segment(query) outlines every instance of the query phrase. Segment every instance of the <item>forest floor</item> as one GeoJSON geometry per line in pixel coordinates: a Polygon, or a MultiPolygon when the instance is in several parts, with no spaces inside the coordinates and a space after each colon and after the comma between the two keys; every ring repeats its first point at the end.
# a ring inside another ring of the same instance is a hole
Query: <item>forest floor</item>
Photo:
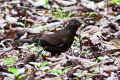
{"type": "Polygon", "coordinates": [[[0,80],[120,80],[120,0],[113,1],[107,0],[0,0],[0,80]],[[50,56],[51,53],[43,50],[41,53],[42,48],[43,49],[40,45],[36,46],[37,43],[27,43],[15,42],[15,40],[26,39],[30,39],[36,36],[36,37],[44,31],[56,32],[64,28],[69,22],[72,18],[81,18],[83,22],[76,34],[78,35],[74,37],[74,41],[68,51],[62,53],[58,56],[50,56]]]}

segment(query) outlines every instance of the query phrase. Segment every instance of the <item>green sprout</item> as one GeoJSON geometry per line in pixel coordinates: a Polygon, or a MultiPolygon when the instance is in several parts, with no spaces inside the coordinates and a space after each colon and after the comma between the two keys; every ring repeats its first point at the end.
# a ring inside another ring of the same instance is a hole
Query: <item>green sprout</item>
{"type": "Polygon", "coordinates": [[[30,62],[30,64],[34,65],[36,67],[40,68],[40,70],[45,71],[50,69],[50,67],[46,65],[48,65],[48,62],[43,62],[42,64],[35,62],[30,62]]]}
{"type": "Polygon", "coordinates": [[[56,14],[50,13],[49,12],[50,15],[55,17],[59,19],[63,19],[68,18],[72,15],[71,11],[66,15],[63,10],[57,8],[56,10],[56,14]]]}
{"type": "Polygon", "coordinates": [[[46,65],[48,65],[48,62],[45,62],[41,65],[40,70],[45,71],[49,69],[50,69],[50,67],[46,65]]]}
{"type": "Polygon", "coordinates": [[[4,65],[10,65],[11,66],[15,63],[17,62],[18,58],[17,56],[13,56],[9,55],[5,58],[1,60],[6,64],[4,65]]]}
{"type": "Polygon", "coordinates": [[[120,52],[119,51],[114,54],[120,55],[120,52]]]}
{"type": "Polygon", "coordinates": [[[19,25],[23,27],[25,27],[25,24],[21,22],[17,22],[17,25],[19,25]]]}
{"type": "Polygon", "coordinates": [[[1,74],[5,75],[14,80],[15,79],[19,80],[26,76],[27,75],[23,74],[25,71],[25,69],[24,68],[18,69],[14,68],[16,67],[10,67],[12,68],[8,68],[8,71],[12,73],[8,73],[4,72],[1,74]]]}
{"type": "Polygon", "coordinates": [[[92,17],[95,13],[94,12],[90,12],[88,16],[87,15],[88,18],[92,17]]]}
{"type": "Polygon", "coordinates": [[[115,4],[116,3],[120,3],[120,0],[113,0],[109,3],[115,4]]]}
{"type": "Polygon", "coordinates": [[[17,22],[17,25],[19,25],[25,28],[26,28],[26,24],[27,18],[27,13],[24,19],[24,23],[20,22],[17,22]]]}
{"type": "Polygon", "coordinates": [[[67,72],[73,68],[71,67],[67,67],[67,68],[62,71],[63,70],[51,70],[51,72],[58,73],[56,74],[62,75],[66,72],[67,72]]]}
{"type": "Polygon", "coordinates": [[[78,40],[77,41],[80,39],[76,36],[74,36],[74,40],[78,40]]]}
{"type": "Polygon", "coordinates": [[[120,16],[119,14],[116,18],[116,22],[118,20],[120,20],[120,16]]]}
{"type": "Polygon", "coordinates": [[[96,63],[99,63],[97,62],[102,61],[108,59],[108,56],[103,56],[105,57],[98,57],[98,60],[97,58],[96,63]]]}
{"type": "Polygon", "coordinates": [[[0,29],[0,33],[3,33],[5,31],[2,29],[0,29]]]}
{"type": "Polygon", "coordinates": [[[84,71],[80,74],[78,73],[74,73],[74,75],[78,78],[79,78],[88,73],[88,71],[84,71]]]}

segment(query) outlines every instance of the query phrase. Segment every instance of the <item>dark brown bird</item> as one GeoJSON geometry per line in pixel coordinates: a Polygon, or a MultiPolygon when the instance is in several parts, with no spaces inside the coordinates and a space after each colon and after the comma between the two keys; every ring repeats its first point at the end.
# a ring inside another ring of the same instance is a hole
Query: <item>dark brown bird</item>
{"type": "Polygon", "coordinates": [[[63,52],[67,51],[72,44],[74,39],[74,37],[76,34],[77,29],[81,26],[82,22],[81,19],[74,18],[76,19],[72,19],[68,25],[63,29],[57,32],[50,32],[46,31],[48,32],[45,31],[40,38],[34,38],[30,41],[25,40],[21,40],[19,41],[26,42],[34,42],[38,43],[39,42],[42,47],[43,47],[45,51],[51,52],[51,53],[53,56],[57,54],[58,55],[62,52],[63,52]]]}

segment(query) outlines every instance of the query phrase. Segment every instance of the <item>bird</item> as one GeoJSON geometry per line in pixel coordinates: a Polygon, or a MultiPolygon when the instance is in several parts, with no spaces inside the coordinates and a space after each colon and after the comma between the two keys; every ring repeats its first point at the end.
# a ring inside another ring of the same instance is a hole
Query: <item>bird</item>
{"type": "Polygon", "coordinates": [[[24,39],[18,41],[27,42],[33,43],[31,42],[39,43],[40,45],[41,46],[42,46],[44,50],[50,52],[52,56],[58,55],[63,52],[67,51],[71,46],[74,40],[74,36],[76,35],[76,32],[78,29],[82,24],[82,20],[78,18],[75,18],[71,20],[65,28],[59,31],[55,32],[46,31],[44,32],[43,33],[40,38],[36,37],[35,37],[30,40],[24,39]]]}

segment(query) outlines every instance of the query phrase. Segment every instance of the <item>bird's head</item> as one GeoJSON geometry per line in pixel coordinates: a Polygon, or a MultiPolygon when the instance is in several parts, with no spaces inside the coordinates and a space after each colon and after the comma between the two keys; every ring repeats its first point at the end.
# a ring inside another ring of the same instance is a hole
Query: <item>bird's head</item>
{"type": "Polygon", "coordinates": [[[64,29],[69,30],[73,32],[74,32],[81,26],[82,22],[83,21],[79,18],[73,18],[66,27],[66,28],[64,29]]]}
{"type": "Polygon", "coordinates": [[[71,20],[70,24],[76,26],[76,27],[81,25],[82,24],[82,20],[79,18],[75,18],[71,20]]]}

